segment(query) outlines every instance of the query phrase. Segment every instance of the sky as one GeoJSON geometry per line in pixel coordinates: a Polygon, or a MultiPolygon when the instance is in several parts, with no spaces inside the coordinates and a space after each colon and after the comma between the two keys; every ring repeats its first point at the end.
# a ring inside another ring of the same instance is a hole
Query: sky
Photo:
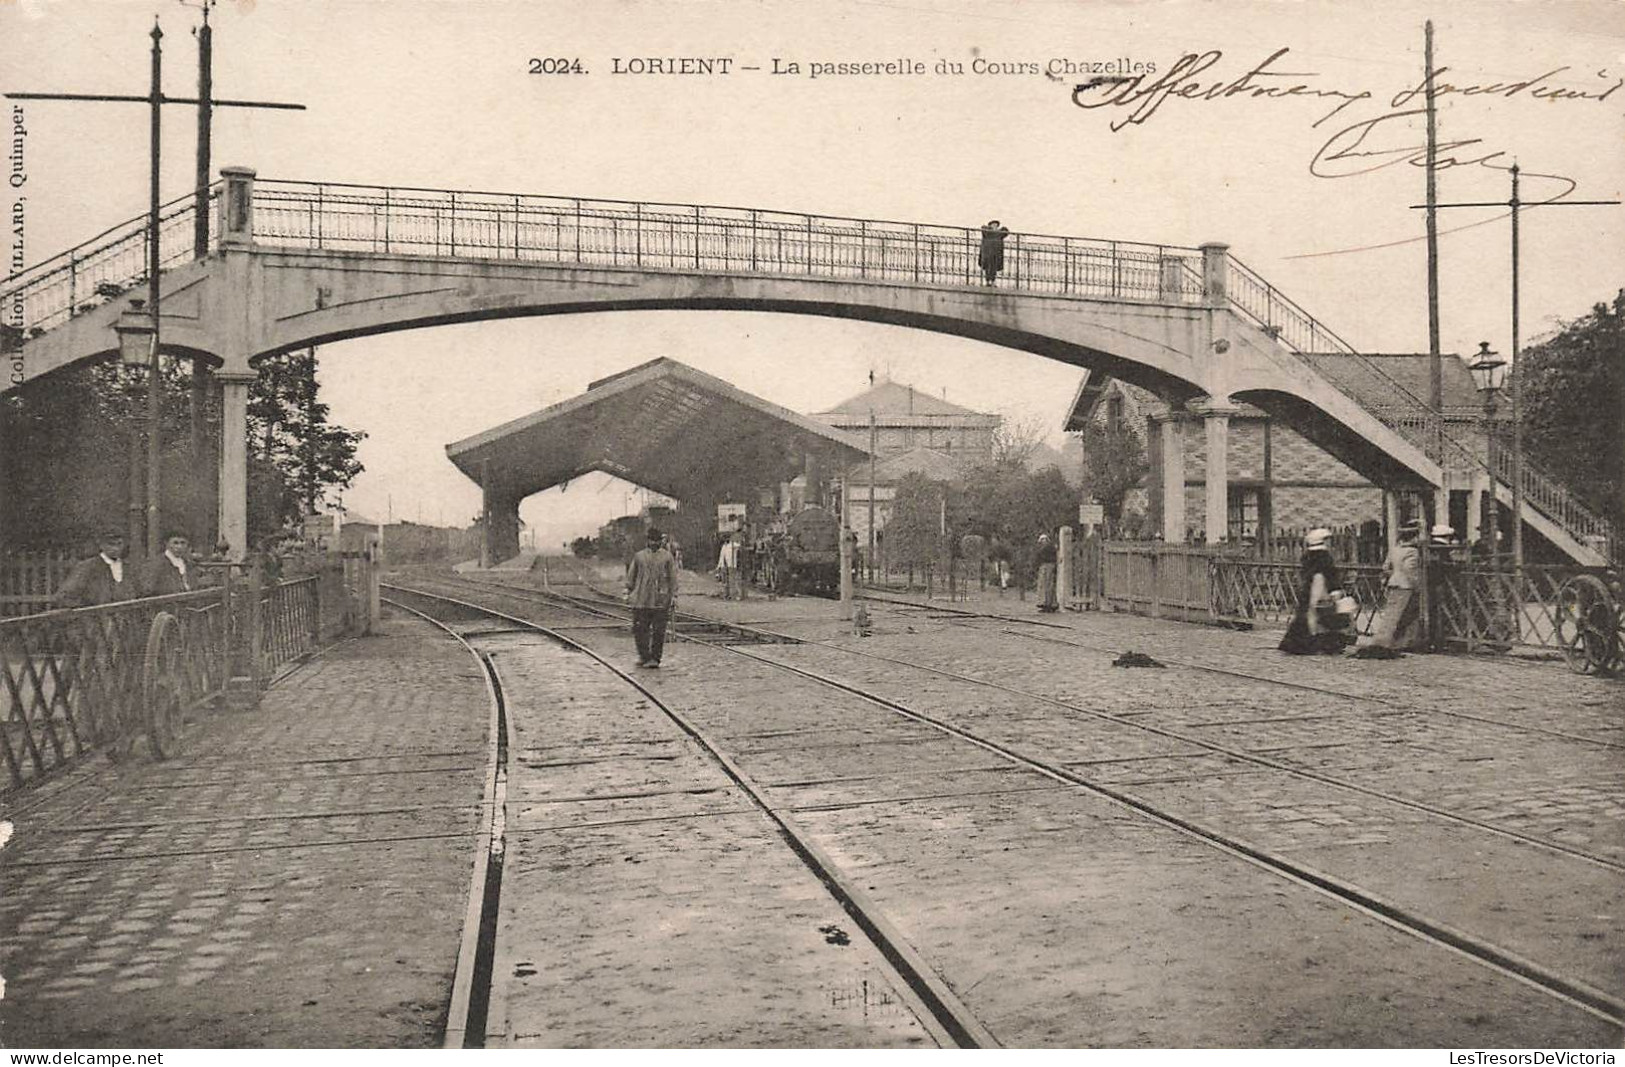
{"type": "MultiPolygon", "coordinates": [[[[1193,246],[1214,239],[1363,351],[1428,349],[1420,151],[1423,22],[1434,21],[1442,154],[1458,163],[1438,175],[1441,201],[1506,201],[1510,160],[1524,168],[1523,199],[1620,199],[1625,170],[1625,5],[1612,0],[1330,3],[927,0],[502,2],[487,0],[227,0],[213,12],[216,96],[305,103],[306,112],[217,111],[214,162],[252,166],[264,177],[725,205],[965,226],[996,216],[1013,230],[1193,246]],[[728,58],[727,75],[616,74],[639,58],[728,58]],[[1267,85],[1296,95],[1191,97],[1156,91],[1156,81],[1183,70],[1182,86],[1267,85]],[[817,73],[813,63],[925,63],[924,75],[817,73]],[[1072,97],[1079,80],[1124,69],[1144,77],[1119,91],[1072,97]],[[530,74],[531,59],[578,61],[582,73],[530,74]]],[[[478,490],[445,460],[444,445],[580,392],[592,380],[662,355],[679,359],[796,411],[818,412],[865,388],[871,370],[966,406],[1044,425],[1053,440],[1082,372],[1032,355],[898,327],[761,313],[672,311],[573,315],[438,327],[324,346],[321,381],[335,421],[365,431],[362,474],[343,502],[366,515],[463,523],[479,510],[478,490]]],[[[8,207],[25,197],[27,262],[32,264],[145,210],[148,118],[141,105],[27,102],[22,186],[12,179],[8,207]]],[[[166,93],[194,93],[196,5],[132,1],[0,0],[4,90],[145,93],[154,15],[164,31],[166,93]]],[[[1521,308],[1526,341],[1625,286],[1625,207],[1531,209],[1522,219],[1521,308]]],[[[1504,210],[1469,208],[1440,213],[1441,341],[1446,352],[1511,348],[1509,228],[1504,210]]],[[[621,482],[595,476],[527,500],[521,514],[545,544],[584,532],[635,503],[621,482]]],[[[180,196],[192,182],[195,117],[179,105],[166,110],[163,196],[180,196]]]]}

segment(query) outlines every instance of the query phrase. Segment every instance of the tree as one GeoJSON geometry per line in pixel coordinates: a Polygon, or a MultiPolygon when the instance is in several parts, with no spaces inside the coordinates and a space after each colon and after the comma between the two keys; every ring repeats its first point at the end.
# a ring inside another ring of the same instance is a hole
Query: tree
{"type": "MultiPolygon", "coordinates": [[[[130,434],[145,432],[147,370],[106,362],[61,371],[0,400],[6,408],[5,442],[8,496],[30,520],[26,529],[6,529],[17,547],[58,547],[91,540],[106,525],[124,526],[129,505],[130,434]]],[[[255,541],[298,516],[305,501],[350,484],[362,468],[354,454],[363,434],[329,423],[327,407],[312,394],[313,353],[267,359],[250,393],[249,535],[255,541]]],[[[190,362],[166,357],[161,362],[162,514],[171,522],[198,521],[213,510],[205,481],[194,477],[199,467],[216,463],[215,455],[193,456],[190,435],[190,362]]],[[[218,440],[219,403],[210,401],[205,416],[218,440]]]]}
{"type": "Polygon", "coordinates": [[[1084,459],[1084,490],[1102,505],[1105,517],[1113,528],[1123,521],[1123,506],[1128,493],[1141,484],[1148,470],[1144,445],[1135,430],[1124,422],[1112,427],[1100,422],[1091,422],[1081,434],[1084,459]]]}
{"type": "Polygon", "coordinates": [[[1625,291],[1621,289],[1611,304],[1597,303],[1589,314],[1568,323],[1554,336],[1523,352],[1520,385],[1524,444],[1530,455],[1543,466],[1562,473],[1565,483],[1588,505],[1613,519],[1616,524],[1625,523],[1625,393],[1625,291]]]}
{"type": "Polygon", "coordinates": [[[1020,419],[1003,419],[993,431],[991,439],[993,466],[1001,468],[1024,469],[1034,454],[1043,443],[1045,423],[1037,417],[1025,417],[1020,419]]]}
{"type": "Polygon", "coordinates": [[[257,454],[282,477],[274,510],[286,520],[317,510],[327,492],[347,489],[363,468],[355,454],[366,433],[334,425],[329,420],[329,407],[318,399],[316,349],[300,352],[285,353],[262,361],[248,401],[249,438],[258,444],[257,454]]]}
{"type": "Polygon", "coordinates": [[[885,549],[889,560],[895,563],[913,566],[922,566],[948,559],[948,551],[942,532],[943,511],[950,489],[943,483],[934,481],[916,472],[909,472],[898,482],[885,530],[885,549]]]}

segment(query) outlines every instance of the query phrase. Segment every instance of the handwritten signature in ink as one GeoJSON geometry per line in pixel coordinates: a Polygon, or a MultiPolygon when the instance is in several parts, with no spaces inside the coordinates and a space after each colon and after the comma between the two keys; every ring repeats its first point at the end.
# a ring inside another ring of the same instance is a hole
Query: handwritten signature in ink
{"type": "MultiPolygon", "coordinates": [[[[1332,104],[1309,127],[1317,130],[1348,108],[1376,99],[1372,91],[1319,84],[1319,72],[1282,70],[1277,65],[1291,50],[1283,46],[1238,76],[1227,79],[1206,74],[1224,59],[1221,49],[1186,54],[1153,78],[1148,75],[1089,80],[1073,87],[1072,102],[1083,110],[1126,109],[1108,125],[1114,134],[1132,125],[1145,125],[1171,101],[1208,102],[1238,99],[1251,100],[1314,99],[1332,104]]],[[[1408,106],[1427,97],[1430,83],[1424,78],[1415,86],[1392,95],[1382,113],[1339,128],[1320,145],[1309,163],[1309,173],[1325,178],[1351,177],[1398,165],[1426,166],[1427,147],[1405,133],[1406,120],[1425,113],[1425,108],[1408,106]]],[[[1599,86],[1583,90],[1552,83],[1571,67],[1559,66],[1531,78],[1484,84],[1453,84],[1442,79],[1449,67],[1435,69],[1431,86],[1435,100],[1450,95],[1510,98],[1521,96],[1550,101],[1606,101],[1625,85],[1625,78],[1608,79],[1607,71],[1598,72],[1599,86]]],[[[1436,144],[1435,169],[1477,165],[1502,171],[1510,167],[1506,151],[1491,148],[1482,137],[1461,137],[1436,144]]],[[[1550,195],[1551,200],[1561,199],[1576,190],[1578,182],[1569,176],[1525,171],[1525,177],[1558,183],[1561,188],[1550,195]]]]}

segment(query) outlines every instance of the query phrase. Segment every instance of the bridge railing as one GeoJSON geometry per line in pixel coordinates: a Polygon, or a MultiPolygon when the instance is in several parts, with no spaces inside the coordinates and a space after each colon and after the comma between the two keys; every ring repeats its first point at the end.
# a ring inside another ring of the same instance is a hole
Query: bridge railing
{"type": "MultiPolygon", "coordinates": [[[[635,268],[860,279],[958,286],[982,286],[980,228],[800,214],[729,207],[293,182],[267,179],[254,183],[254,241],[269,246],[635,268]]],[[[1181,247],[1011,232],[1004,242],[1004,265],[993,286],[1016,291],[1196,303],[1202,298],[1198,251],[1181,247]]]]}
{"type": "MultiPolygon", "coordinates": [[[[45,331],[103,303],[146,281],[149,255],[147,215],[143,215],[112,228],[95,237],[8,278],[0,289],[0,306],[4,306],[9,326],[20,326],[26,334],[45,331]]],[[[160,207],[160,264],[165,269],[190,259],[194,252],[194,195],[189,193],[160,207]]],[[[218,236],[216,212],[211,209],[211,248],[218,236]]],[[[210,203],[218,197],[220,184],[211,187],[210,203]]]]}

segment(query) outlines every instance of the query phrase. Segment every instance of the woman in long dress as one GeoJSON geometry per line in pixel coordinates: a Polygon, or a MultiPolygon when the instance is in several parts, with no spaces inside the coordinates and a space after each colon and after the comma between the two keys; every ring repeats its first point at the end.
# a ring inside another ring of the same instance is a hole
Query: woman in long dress
{"type": "Polygon", "coordinates": [[[1415,646],[1419,633],[1419,607],[1417,592],[1420,570],[1420,556],[1417,544],[1419,524],[1409,522],[1397,532],[1396,543],[1385,560],[1385,591],[1383,604],[1374,620],[1370,637],[1356,649],[1355,656],[1362,658],[1392,658],[1415,646]]]}
{"type": "Polygon", "coordinates": [[[1344,643],[1342,630],[1327,624],[1333,591],[1341,589],[1340,573],[1329,551],[1330,531],[1316,528],[1306,535],[1304,553],[1300,563],[1297,607],[1286,633],[1278,647],[1289,654],[1339,654],[1344,643]]]}

